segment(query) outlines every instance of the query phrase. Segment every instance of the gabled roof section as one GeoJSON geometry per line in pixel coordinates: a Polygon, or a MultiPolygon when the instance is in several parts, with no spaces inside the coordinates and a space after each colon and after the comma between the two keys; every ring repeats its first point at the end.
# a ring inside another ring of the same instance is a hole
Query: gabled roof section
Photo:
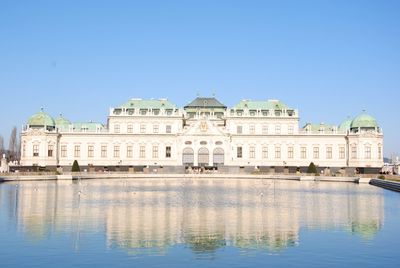
{"type": "Polygon", "coordinates": [[[201,97],[197,97],[197,98],[183,108],[219,108],[226,109],[227,107],[216,99],[217,98],[212,97],[212,98],[201,97]]]}
{"type": "Polygon", "coordinates": [[[127,108],[138,109],[175,109],[176,105],[171,102],[167,99],[150,99],[146,100],[137,98],[134,98],[116,108],[124,108],[129,109],[127,108]]]}
{"type": "Polygon", "coordinates": [[[282,102],[278,100],[257,101],[247,100],[243,100],[237,104],[231,109],[239,110],[243,110],[247,109],[252,110],[285,110],[292,109],[282,102]]]}

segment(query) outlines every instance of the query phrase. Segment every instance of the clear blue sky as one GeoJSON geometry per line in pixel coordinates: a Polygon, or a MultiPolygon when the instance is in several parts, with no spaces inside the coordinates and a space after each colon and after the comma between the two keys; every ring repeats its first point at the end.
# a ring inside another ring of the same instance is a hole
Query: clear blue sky
{"type": "Polygon", "coordinates": [[[400,152],[399,132],[400,68],[400,1],[334,0],[294,1],[210,0],[189,1],[117,0],[36,1],[0,0],[0,133],[5,137],[7,146],[12,126],[20,126],[42,106],[54,116],[62,113],[72,121],[91,120],[105,122],[109,107],[116,106],[133,97],[152,98],[167,97],[181,107],[199,94],[206,96],[215,93],[220,101],[230,106],[244,98],[257,99],[277,98],[300,111],[301,122],[332,123],[338,124],[349,115],[356,116],[364,109],[378,120],[385,133],[385,156],[400,152]]]}

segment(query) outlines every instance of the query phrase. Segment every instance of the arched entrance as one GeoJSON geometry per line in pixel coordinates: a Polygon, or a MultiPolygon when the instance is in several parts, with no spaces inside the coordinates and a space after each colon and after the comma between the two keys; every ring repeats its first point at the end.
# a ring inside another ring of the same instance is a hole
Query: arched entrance
{"type": "Polygon", "coordinates": [[[221,148],[215,148],[213,152],[213,165],[215,166],[219,166],[224,165],[224,150],[221,148]]]}
{"type": "Polygon", "coordinates": [[[186,166],[193,166],[194,164],[194,150],[191,148],[188,147],[183,150],[183,165],[186,166]]]}
{"type": "Polygon", "coordinates": [[[209,164],[209,150],[207,148],[203,147],[199,149],[198,154],[198,165],[201,166],[208,166],[209,164]]]}

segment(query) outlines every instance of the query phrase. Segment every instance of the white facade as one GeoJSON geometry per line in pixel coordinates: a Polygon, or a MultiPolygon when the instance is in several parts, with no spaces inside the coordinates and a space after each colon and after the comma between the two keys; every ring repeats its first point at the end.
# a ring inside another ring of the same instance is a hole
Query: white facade
{"type": "Polygon", "coordinates": [[[290,108],[278,101],[273,100],[261,102],[242,101],[239,105],[228,109],[213,98],[197,98],[192,104],[183,108],[177,108],[166,100],[147,100],[133,99],[125,105],[110,110],[107,126],[96,123],[72,123],[62,118],[57,119],[52,126],[52,118],[42,112],[32,117],[21,134],[21,165],[26,166],[71,166],[75,159],[82,166],[176,166],[190,165],[195,166],[284,166],[301,167],[308,166],[312,162],[321,167],[364,167],[380,168],[383,164],[383,135],[379,127],[367,125],[356,126],[354,118],[352,127],[342,129],[322,124],[315,127],[310,125],[300,129],[298,111],[290,108]],[[44,116],[48,116],[48,122],[40,121],[44,116]]]}

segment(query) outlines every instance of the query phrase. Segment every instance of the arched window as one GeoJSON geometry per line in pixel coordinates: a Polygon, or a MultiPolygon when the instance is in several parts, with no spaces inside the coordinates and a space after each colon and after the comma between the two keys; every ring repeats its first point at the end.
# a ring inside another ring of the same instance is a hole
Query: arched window
{"type": "Polygon", "coordinates": [[[213,162],[214,166],[223,165],[224,163],[224,150],[221,148],[215,148],[213,152],[213,162]]]}
{"type": "Polygon", "coordinates": [[[198,165],[201,166],[205,166],[209,165],[209,150],[207,148],[203,147],[199,149],[198,154],[198,165]]]}
{"type": "Polygon", "coordinates": [[[182,158],[183,156],[183,165],[192,166],[194,165],[194,152],[192,148],[186,147],[183,151],[182,158]]]}

